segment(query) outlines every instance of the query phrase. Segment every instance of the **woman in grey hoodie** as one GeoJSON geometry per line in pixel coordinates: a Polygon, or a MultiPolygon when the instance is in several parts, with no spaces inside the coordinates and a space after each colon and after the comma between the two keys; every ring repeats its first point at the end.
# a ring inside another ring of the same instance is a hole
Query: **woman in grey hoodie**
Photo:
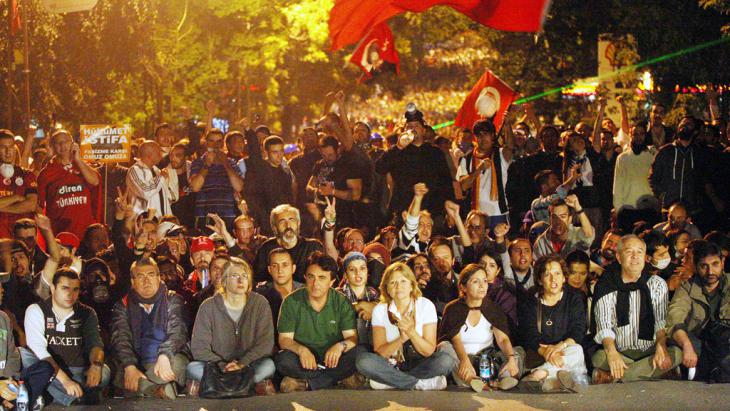
{"type": "Polygon", "coordinates": [[[191,340],[191,349],[193,357],[187,368],[189,382],[188,389],[189,395],[196,395],[206,362],[216,362],[222,370],[229,372],[236,371],[248,366],[254,367],[255,372],[254,381],[263,387],[257,387],[257,392],[264,391],[268,393],[273,385],[268,380],[274,375],[275,365],[270,357],[274,344],[274,326],[270,306],[264,297],[252,291],[253,273],[250,265],[240,258],[232,258],[223,268],[221,287],[215,295],[202,302],[196,317],[191,340]]]}

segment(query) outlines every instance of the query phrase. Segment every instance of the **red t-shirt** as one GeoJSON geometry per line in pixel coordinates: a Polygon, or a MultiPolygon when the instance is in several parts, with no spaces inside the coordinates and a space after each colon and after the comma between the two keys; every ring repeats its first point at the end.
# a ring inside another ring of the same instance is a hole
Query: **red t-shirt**
{"type": "Polygon", "coordinates": [[[50,218],[53,230],[55,234],[65,231],[73,233],[81,239],[86,228],[91,224],[98,222],[94,202],[97,198],[97,187],[90,186],[85,180],[79,169],[75,164],[63,165],[54,158],[46,166],[38,176],[39,206],[46,209],[46,215],[50,218]]]}
{"type": "MultiPolygon", "coordinates": [[[[20,195],[25,196],[29,194],[34,194],[38,192],[36,178],[33,173],[18,166],[14,166],[14,173],[12,177],[8,179],[0,176],[0,197],[6,197],[14,195],[20,195]]],[[[25,218],[34,218],[34,213],[15,214],[0,212],[0,238],[12,238],[12,226],[18,219],[25,218]]]]}

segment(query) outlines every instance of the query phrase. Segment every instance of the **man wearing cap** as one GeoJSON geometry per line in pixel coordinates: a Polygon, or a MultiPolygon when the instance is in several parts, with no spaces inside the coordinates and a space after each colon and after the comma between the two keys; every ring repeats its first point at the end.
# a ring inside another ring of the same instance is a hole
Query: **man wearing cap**
{"type": "Polygon", "coordinates": [[[375,164],[375,171],[382,175],[390,174],[393,180],[393,190],[389,208],[390,214],[400,218],[400,213],[407,209],[413,197],[412,187],[418,183],[425,183],[430,189],[429,195],[424,199],[423,208],[431,212],[437,225],[443,225],[444,207],[444,201],[455,199],[451,175],[443,153],[436,147],[424,141],[425,123],[422,113],[413,106],[405,114],[407,129],[415,133],[412,142],[407,139],[399,138],[396,146],[390,148],[375,164]]]}
{"type": "Polygon", "coordinates": [[[210,284],[210,265],[214,255],[215,246],[212,239],[204,236],[194,237],[191,242],[191,252],[190,254],[194,269],[189,275],[185,283],[186,288],[190,289],[193,293],[197,293],[210,284]]]}
{"type": "Polygon", "coordinates": [[[512,138],[506,138],[505,147],[498,147],[497,140],[497,130],[491,120],[479,120],[474,124],[473,131],[476,138],[477,144],[474,150],[461,159],[456,177],[467,196],[472,209],[482,211],[489,215],[489,228],[494,229],[497,224],[507,222],[508,209],[505,192],[508,170],[513,155],[512,138]]]}
{"type": "Polygon", "coordinates": [[[16,220],[23,218],[32,218],[37,205],[37,184],[35,175],[30,171],[14,165],[17,154],[13,134],[8,130],[0,128],[0,238],[8,238],[12,237],[11,229],[16,220]]]}
{"type": "Polygon", "coordinates": [[[281,247],[289,252],[296,266],[293,280],[303,283],[307,259],[314,251],[325,251],[322,243],[316,239],[305,238],[300,235],[300,226],[301,222],[299,210],[288,204],[282,204],[271,210],[270,221],[272,230],[276,233],[275,237],[269,239],[260,246],[254,262],[254,274],[256,281],[265,281],[267,277],[267,268],[269,264],[269,254],[273,249],[281,247]]]}
{"type": "Polygon", "coordinates": [[[127,188],[132,197],[132,205],[137,215],[149,209],[154,209],[156,218],[171,213],[170,202],[171,192],[169,170],[166,168],[161,171],[156,165],[161,161],[162,153],[159,144],[153,141],[146,141],[139,146],[139,160],[129,169],[126,180],[127,188]]]}
{"type": "Polygon", "coordinates": [[[38,197],[39,207],[46,209],[45,213],[51,220],[55,232],[70,232],[81,238],[86,228],[90,225],[99,221],[101,212],[99,204],[93,204],[95,199],[99,199],[100,174],[80,158],[79,147],[73,140],[69,132],[61,129],[52,134],[50,141],[55,155],[40,173],[38,177],[38,197]]]}

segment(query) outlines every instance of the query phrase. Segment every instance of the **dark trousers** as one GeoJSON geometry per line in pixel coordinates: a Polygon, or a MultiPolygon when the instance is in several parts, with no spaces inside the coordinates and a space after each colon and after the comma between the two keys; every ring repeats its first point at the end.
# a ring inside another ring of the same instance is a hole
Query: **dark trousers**
{"type": "Polygon", "coordinates": [[[293,378],[306,380],[309,386],[309,389],[313,391],[330,387],[352,375],[356,372],[356,359],[358,354],[363,348],[359,345],[343,354],[339,360],[337,367],[313,370],[307,370],[303,368],[300,363],[299,356],[292,352],[284,349],[277,354],[274,359],[277,371],[284,376],[293,378]]]}

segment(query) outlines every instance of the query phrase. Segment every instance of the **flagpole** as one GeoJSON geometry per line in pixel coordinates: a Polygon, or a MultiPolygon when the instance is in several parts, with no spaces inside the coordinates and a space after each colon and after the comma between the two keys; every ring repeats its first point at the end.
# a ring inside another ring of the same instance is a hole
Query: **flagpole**
{"type": "Polygon", "coordinates": [[[28,17],[30,4],[30,0],[25,0],[23,3],[22,12],[24,47],[24,64],[25,68],[23,71],[25,78],[25,123],[23,129],[27,129],[29,127],[31,119],[30,104],[30,76],[29,53],[29,28],[28,30],[29,22],[28,17]]]}
{"type": "Polygon", "coordinates": [[[13,89],[12,85],[13,83],[12,79],[14,62],[13,31],[13,24],[14,14],[12,4],[12,0],[8,0],[8,37],[7,60],[6,94],[7,103],[6,104],[7,121],[6,126],[9,130],[13,128],[13,89]]]}

